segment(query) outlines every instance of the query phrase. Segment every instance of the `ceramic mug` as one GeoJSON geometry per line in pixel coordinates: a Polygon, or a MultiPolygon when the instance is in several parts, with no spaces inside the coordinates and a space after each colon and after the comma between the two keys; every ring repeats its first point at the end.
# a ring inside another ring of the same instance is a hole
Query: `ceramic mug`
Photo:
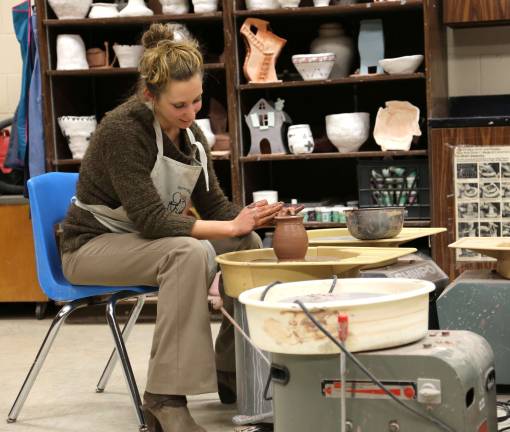
{"type": "Polygon", "coordinates": [[[262,191],[257,191],[253,192],[253,202],[256,202],[265,199],[267,200],[268,204],[272,204],[278,202],[278,192],[276,191],[268,190],[264,190],[262,191]]]}
{"type": "Polygon", "coordinates": [[[294,154],[298,154],[309,153],[313,152],[314,146],[314,142],[311,130],[309,124],[297,124],[289,127],[287,135],[288,141],[289,150],[294,154]]]}

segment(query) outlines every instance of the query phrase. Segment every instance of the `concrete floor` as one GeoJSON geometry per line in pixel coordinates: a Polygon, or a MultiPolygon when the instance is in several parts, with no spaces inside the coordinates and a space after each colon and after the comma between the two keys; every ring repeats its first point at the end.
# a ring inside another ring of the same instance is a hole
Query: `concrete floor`
{"type": "MultiPolygon", "coordinates": [[[[106,324],[68,324],[63,326],[16,423],[7,425],[4,421],[25,376],[31,365],[50,323],[49,319],[38,321],[30,317],[19,318],[9,317],[0,321],[0,432],[86,432],[95,431],[122,432],[137,431],[136,419],[120,368],[116,368],[105,393],[95,394],[95,386],[113,346],[112,337],[106,324]]],[[[208,394],[190,398],[189,406],[193,416],[208,432],[235,431],[231,419],[235,413],[235,406],[225,406],[219,402],[217,394],[208,394]]],[[[145,388],[146,370],[154,324],[138,324],[134,329],[127,345],[139,389],[145,388]]],[[[213,333],[217,334],[218,324],[212,323],[213,333]]],[[[510,397],[501,395],[499,399],[507,401],[510,397]]],[[[510,420],[504,424],[510,425],[510,420]]]]}
{"type": "MultiPolygon", "coordinates": [[[[120,367],[116,369],[105,392],[101,394],[95,393],[95,387],[113,346],[113,340],[107,324],[67,324],[62,327],[16,423],[8,424],[4,421],[38,350],[51,321],[47,319],[39,321],[32,318],[14,319],[0,319],[0,432],[86,432],[95,431],[122,432],[137,431],[136,419],[120,367]]],[[[235,412],[235,405],[222,405],[216,393],[189,398],[189,407],[196,421],[209,432],[234,431],[231,419],[235,412]]],[[[138,324],[133,330],[127,345],[133,369],[139,388],[143,391],[146,379],[146,370],[154,326],[150,324],[138,324]]],[[[213,323],[213,332],[217,332],[218,324],[213,323]]]]}

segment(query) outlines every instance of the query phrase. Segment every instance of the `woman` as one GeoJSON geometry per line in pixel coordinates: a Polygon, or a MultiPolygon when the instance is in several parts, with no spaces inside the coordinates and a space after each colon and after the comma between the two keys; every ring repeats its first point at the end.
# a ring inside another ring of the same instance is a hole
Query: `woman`
{"type": "MultiPolygon", "coordinates": [[[[82,162],[76,197],[64,223],[63,246],[63,268],[65,276],[74,284],[148,285],[159,286],[157,317],[150,358],[144,407],[149,429],[170,432],[197,432],[205,430],[194,422],[186,406],[186,395],[214,392],[217,388],[217,371],[220,396],[226,403],[235,401],[235,389],[232,327],[223,322],[216,344],[216,359],[213,351],[207,303],[207,289],[215,274],[214,254],[260,247],[260,239],[252,230],[269,222],[282,207],[281,203],[269,205],[265,201],[240,210],[227,200],[218,185],[204,136],[193,120],[201,107],[203,59],[195,41],[187,40],[175,41],[170,27],[155,23],[143,36],[144,53],[139,66],[141,77],[137,95],[107,114],[98,127],[82,162]],[[184,212],[191,201],[202,218],[198,220],[184,212]]],[[[231,309],[231,302],[226,297],[225,305],[231,309]]]]}

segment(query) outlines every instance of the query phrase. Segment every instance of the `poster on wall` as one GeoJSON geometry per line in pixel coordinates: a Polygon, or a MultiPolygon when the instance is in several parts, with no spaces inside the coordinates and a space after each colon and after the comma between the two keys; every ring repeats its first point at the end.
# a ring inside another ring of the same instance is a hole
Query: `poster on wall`
{"type": "MultiPolygon", "coordinates": [[[[457,146],[454,153],[456,229],[457,240],[464,237],[510,237],[510,146],[457,146]]],[[[458,261],[495,261],[494,259],[466,249],[456,249],[456,257],[458,261]]]]}

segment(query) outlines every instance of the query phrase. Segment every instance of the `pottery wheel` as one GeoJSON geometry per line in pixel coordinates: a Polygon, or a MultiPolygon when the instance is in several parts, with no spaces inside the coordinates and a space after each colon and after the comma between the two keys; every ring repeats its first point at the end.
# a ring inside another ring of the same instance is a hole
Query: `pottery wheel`
{"type": "Polygon", "coordinates": [[[383,295],[387,295],[383,293],[365,292],[341,292],[337,293],[317,293],[306,295],[290,297],[279,300],[277,302],[286,303],[292,303],[298,300],[304,303],[319,303],[335,301],[340,301],[362,299],[385,296],[383,295]]]}

